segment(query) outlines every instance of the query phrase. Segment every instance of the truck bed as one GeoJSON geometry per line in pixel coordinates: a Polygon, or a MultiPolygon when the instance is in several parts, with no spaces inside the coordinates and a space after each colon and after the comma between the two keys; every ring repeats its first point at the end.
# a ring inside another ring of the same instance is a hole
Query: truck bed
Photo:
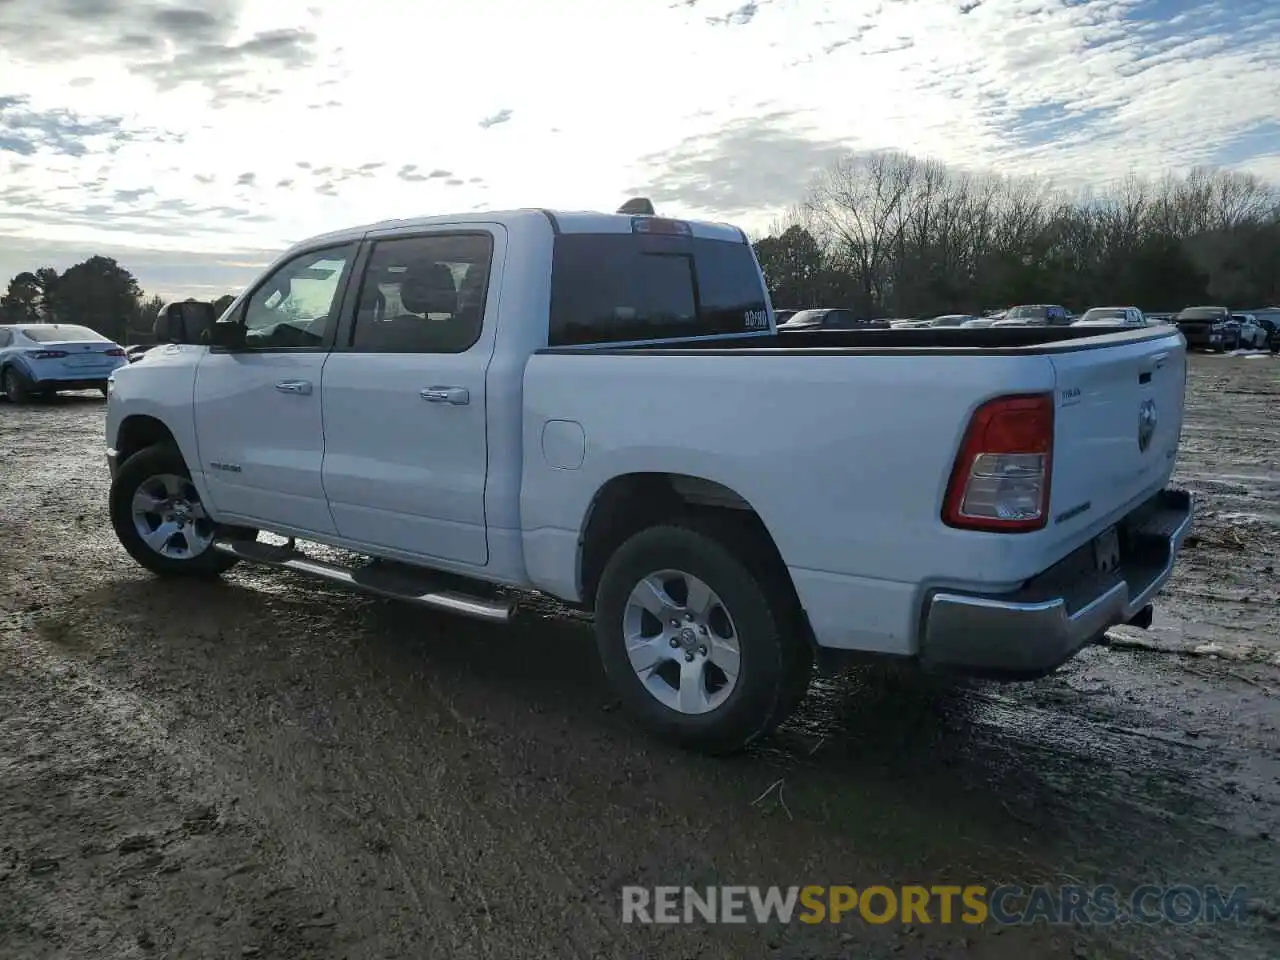
{"type": "MultiPolygon", "coordinates": [[[[1163,488],[1173,470],[1183,406],[1185,347],[1175,328],[1165,325],[1139,329],[1041,328],[855,330],[707,339],[695,342],[552,348],[530,357],[525,372],[522,508],[526,555],[574,555],[593,496],[616,477],[655,472],[692,479],[720,497],[736,497],[760,517],[788,567],[806,609],[836,611],[814,627],[823,645],[914,655],[922,590],[937,589],[994,594],[1013,591],[1100,535],[1163,488]],[[1054,440],[1047,522],[1040,530],[1011,534],[956,529],[943,521],[943,504],[960,446],[975,408],[996,396],[1053,395],[1054,440]]],[[[556,595],[573,596],[571,584],[538,584],[556,595]]],[[[534,567],[573,569],[567,560],[534,567]]]]}
{"type": "Polygon", "coordinates": [[[948,355],[981,354],[992,355],[1064,353],[1134,343],[1168,336],[1177,329],[1163,324],[1144,328],[1120,327],[1059,327],[925,328],[826,330],[755,333],[660,342],[590,346],[552,347],[540,352],[556,354],[583,353],[669,354],[698,353],[758,355],[771,353],[888,355],[905,354],[948,355]]]}

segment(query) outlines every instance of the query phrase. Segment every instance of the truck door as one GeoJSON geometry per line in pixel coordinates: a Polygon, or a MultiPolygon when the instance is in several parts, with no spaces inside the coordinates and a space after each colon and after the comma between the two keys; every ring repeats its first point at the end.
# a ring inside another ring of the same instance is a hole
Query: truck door
{"type": "Polygon", "coordinates": [[[322,479],[339,536],[353,542],[403,554],[479,566],[488,563],[485,505],[487,465],[486,377],[496,338],[497,298],[488,292],[499,289],[507,235],[501,226],[469,224],[408,233],[402,230],[370,234],[353,318],[344,328],[324,370],[322,391],[325,441],[322,479]]]}
{"type": "Polygon", "coordinates": [[[213,505],[225,519],[326,534],[335,532],[322,485],[323,440],[320,387],[321,375],[335,332],[343,294],[358,248],[352,243],[303,252],[272,271],[226,321],[244,326],[244,347],[232,351],[213,347],[198,365],[194,395],[194,414],[200,463],[213,505]]]}

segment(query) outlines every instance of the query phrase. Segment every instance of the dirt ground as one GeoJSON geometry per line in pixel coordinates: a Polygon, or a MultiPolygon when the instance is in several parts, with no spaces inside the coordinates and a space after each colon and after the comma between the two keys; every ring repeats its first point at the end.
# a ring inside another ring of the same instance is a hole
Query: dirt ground
{"type": "Polygon", "coordinates": [[[137,568],[117,544],[106,520],[102,399],[86,394],[23,407],[0,403],[0,957],[17,958],[705,958],[1232,958],[1280,956],[1280,593],[1275,572],[1280,506],[1280,360],[1196,355],[1178,479],[1200,497],[1197,529],[1150,632],[1117,631],[1050,678],[1030,684],[948,683],[866,668],[820,682],[789,727],[748,755],[715,762],[654,745],[619,716],[596,661],[588,622],[547,605],[526,610],[513,628],[490,628],[340,591],[290,574],[242,566],[217,584],[162,583],[137,568]],[[1108,927],[884,925],[737,927],[622,925],[619,890],[625,884],[1035,883],[1245,885],[1251,902],[1244,923],[1108,927]]]}

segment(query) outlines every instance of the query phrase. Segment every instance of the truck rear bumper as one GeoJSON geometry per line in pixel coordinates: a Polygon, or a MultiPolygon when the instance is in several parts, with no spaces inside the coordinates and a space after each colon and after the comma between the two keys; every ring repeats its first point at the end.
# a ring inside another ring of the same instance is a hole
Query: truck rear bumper
{"type": "Polygon", "coordinates": [[[920,661],[926,666],[1016,677],[1033,677],[1049,673],[1111,627],[1137,618],[1169,578],[1194,516],[1190,493],[1165,489],[1117,524],[1120,546],[1120,564],[1111,571],[1098,571],[1091,542],[1011,594],[984,595],[937,591],[926,599],[921,630],[920,661]]]}

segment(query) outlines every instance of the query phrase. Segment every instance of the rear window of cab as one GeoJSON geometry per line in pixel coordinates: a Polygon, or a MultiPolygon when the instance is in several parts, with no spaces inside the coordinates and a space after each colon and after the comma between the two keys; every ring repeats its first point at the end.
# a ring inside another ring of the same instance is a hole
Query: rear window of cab
{"type": "Polygon", "coordinates": [[[565,233],[555,238],[551,287],[549,343],[553,346],[608,344],[760,332],[769,328],[764,282],[749,245],[743,242],[670,235],[565,233]]]}

